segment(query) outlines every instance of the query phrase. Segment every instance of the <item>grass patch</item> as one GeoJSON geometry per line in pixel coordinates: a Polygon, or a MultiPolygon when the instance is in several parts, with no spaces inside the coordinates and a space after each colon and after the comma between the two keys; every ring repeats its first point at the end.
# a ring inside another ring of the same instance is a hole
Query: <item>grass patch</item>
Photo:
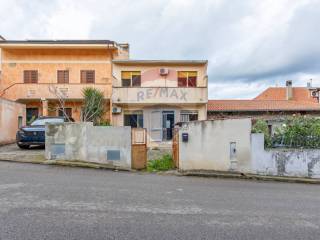
{"type": "Polygon", "coordinates": [[[147,166],[147,170],[151,172],[160,171],[166,171],[175,168],[173,160],[171,155],[170,154],[166,154],[161,157],[161,158],[149,161],[148,162],[147,166]]]}

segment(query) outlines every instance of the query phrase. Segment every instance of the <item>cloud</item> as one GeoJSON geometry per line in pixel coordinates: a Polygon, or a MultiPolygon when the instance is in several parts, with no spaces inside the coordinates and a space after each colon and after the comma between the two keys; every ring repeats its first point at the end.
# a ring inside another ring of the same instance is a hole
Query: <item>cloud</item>
{"type": "Polygon", "coordinates": [[[13,1],[0,0],[0,33],[11,39],[40,38],[68,39],[73,38],[86,38],[109,39],[121,42],[129,42],[131,49],[131,58],[150,59],[209,59],[209,96],[213,98],[252,98],[265,88],[276,83],[283,85],[286,79],[292,79],[295,85],[305,85],[308,78],[313,78],[316,85],[319,80],[320,70],[320,47],[318,23],[320,22],[320,0],[233,0],[231,5],[229,0],[139,0],[135,1],[129,0],[108,1],[98,0],[63,0],[41,1],[13,0],[13,1]]]}

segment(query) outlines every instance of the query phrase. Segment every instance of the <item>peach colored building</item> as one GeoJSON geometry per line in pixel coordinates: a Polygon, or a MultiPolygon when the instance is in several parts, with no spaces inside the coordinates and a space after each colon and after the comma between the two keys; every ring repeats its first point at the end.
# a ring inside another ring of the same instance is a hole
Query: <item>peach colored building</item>
{"type": "Polygon", "coordinates": [[[113,125],[122,126],[142,127],[147,129],[148,135],[148,145],[153,146],[170,145],[173,135],[173,128],[176,123],[197,120],[206,120],[207,116],[207,111],[206,107],[208,99],[207,90],[208,81],[207,78],[207,61],[197,61],[179,60],[175,61],[165,60],[113,60],[113,90],[112,99],[113,125]]]}
{"type": "Polygon", "coordinates": [[[1,66],[0,97],[26,104],[26,108],[27,122],[33,117],[42,116],[54,116],[61,115],[61,104],[59,104],[59,98],[63,98],[65,102],[66,113],[76,120],[80,120],[81,105],[83,100],[82,89],[89,86],[94,87],[100,90],[104,93],[106,104],[106,111],[105,120],[111,120],[111,114],[110,110],[112,89],[112,59],[127,59],[129,56],[129,48],[128,44],[118,44],[115,42],[107,40],[70,40],[48,41],[35,40],[21,41],[14,41],[5,40],[0,41],[1,55],[1,66]]]}
{"type": "Polygon", "coordinates": [[[129,44],[120,44],[107,40],[72,40],[44,41],[38,40],[18,41],[0,40],[1,64],[0,97],[26,105],[26,119],[28,123],[33,117],[44,116],[56,116],[62,114],[58,95],[63,97],[67,114],[76,120],[80,120],[80,116],[83,98],[82,89],[89,86],[95,87],[104,93],[106,105],[106,112],[105,119],[110,121],[113,125],[122,126],[142,127],[148,129],[148,143],[157,145],[170,142],[172,138],[172,129],[176,123],[197,120],[205,120],[208,116],[206,107],[208,99],[207,92],[207,61],[197,61],[179,60],[175,61],[159,60],[154,61],[144,60],[129,60],[129,44]]]}

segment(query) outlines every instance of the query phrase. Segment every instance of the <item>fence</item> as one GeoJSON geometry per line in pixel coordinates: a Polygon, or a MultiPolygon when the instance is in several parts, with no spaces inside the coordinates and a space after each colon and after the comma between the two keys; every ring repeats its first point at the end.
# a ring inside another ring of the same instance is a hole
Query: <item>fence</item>
{"type": "Polygon", "coordinates": [[[308,136],[304,136],[294,135],[295,136],[287,135],[277,135],[271,137],[272,148],[300,148],[315,149],[320,148],[320,136],[311,136],[313,135],[308,136]]]}

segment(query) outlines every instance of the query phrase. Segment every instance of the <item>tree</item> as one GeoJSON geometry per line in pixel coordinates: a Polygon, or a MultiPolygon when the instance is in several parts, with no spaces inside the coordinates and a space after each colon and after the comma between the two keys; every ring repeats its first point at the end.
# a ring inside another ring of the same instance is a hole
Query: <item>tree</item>
{"type": "MultiPolygon", "coordinates": [[[[65,101],[67,97],[67,96],[66,92],[58,88],[57,86],[53,85],[49,85],[48,88],[49,92],[53,94],[58,99],[58,110],[63,112],[64,117],[70,121],[69,117],[65,110],[65,101]]],[[[57,110],[57,109],[53,109],[56,110],[57,110]]]]}
{"type": "Polygon", "coordinates": [[[92,122],[95,124],[101,121],[103,115],[105,111],[104,105],[105,105],[103,92],[97,89],[91,87],[87,87],[82,90],[82,92],[84,99],[84,104],[81,113],[81,117],[82,121],[87,122],[92,122]]]}

